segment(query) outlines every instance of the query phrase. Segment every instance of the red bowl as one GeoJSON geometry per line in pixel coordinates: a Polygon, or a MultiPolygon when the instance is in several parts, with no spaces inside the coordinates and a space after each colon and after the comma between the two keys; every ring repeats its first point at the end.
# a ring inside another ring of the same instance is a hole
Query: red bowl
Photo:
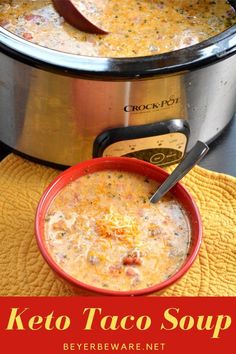
{"type": "Polygon", "coordinates": [[[35,230],[37,242],[40,250],[47,263],[60,277],[68,282],[78,289],[83,288],[90,292],[98,293],[101,295],[120,295],[124,296],[137,295],[145,295],[162,290],[166,288],[175,282],[186,273],[194,261],[199,251],[202,238],[202,227],[200,215],[197,207],[192,197],[182,185],[178,183],[172,188],[171,192],[176,199],[181,203],[189,219],[191,230],[191,246],[187,257],[184,263],[179,270],[168,279],[151,287],[142,289],[127,291],[117,291],[95,287],[82,282],[74,278],[65,272],[55,262],[47,251],[44,238],[44,218],[51,203],[60,190],[64,188],[70,182],[84,175],[103,170],[114,170],[125,171],[143,175],[160,183],[162,183],[169,175],[167,172],[160,168],[144,161],[132,158],[120,157],[104,157],[90,160],[80,163],[62,172],[48,187],[43,194],[39,202],[36,214],[35,225],[35,230]]]}

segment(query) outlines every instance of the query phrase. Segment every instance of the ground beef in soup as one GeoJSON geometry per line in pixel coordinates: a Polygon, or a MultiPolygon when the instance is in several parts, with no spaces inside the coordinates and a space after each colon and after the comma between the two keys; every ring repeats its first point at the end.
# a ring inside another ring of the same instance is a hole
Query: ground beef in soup
{"type": "Polygon", "coordinates": [[[170,192],[156,204],[149,203],[149,198],[157,188],[157,183],[143,176],[131,173],[107,170],[86,175],[70,183],[56,196],[47,212],[45,220],[45,242],[49,253],[54,260],[65,272],[84,283],[100,288],[122,291],[141,289],[163,282],[179,270],[185,261],[189,250],[191,239],[190,225],[186,214],[182,207],[170,192]]]}

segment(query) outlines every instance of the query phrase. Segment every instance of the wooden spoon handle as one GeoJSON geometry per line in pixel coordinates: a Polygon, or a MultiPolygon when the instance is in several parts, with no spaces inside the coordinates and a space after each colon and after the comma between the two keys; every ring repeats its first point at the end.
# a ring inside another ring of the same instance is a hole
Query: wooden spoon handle
{"type": "Polygon", "coordinates": [[[52,0],[54,6],[56,10],[69,24],[78,29],[85,32],[97,34],[108,34],[108,32],[98,27],[91,22],[80,12],[78,8],[74,5],[73,0],[52,0]]]}

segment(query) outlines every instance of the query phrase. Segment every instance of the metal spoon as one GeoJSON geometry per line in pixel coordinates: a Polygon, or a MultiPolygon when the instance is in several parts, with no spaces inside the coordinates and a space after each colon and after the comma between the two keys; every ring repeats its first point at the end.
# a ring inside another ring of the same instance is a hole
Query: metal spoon
{"type": "Polygon", "coordinates": [[[78,29],[82,31],[97,34],[108,34],[108,32],[92,23],[80,10],[76,4],[73,0],[52,0],[54,6],[56,10],[69,24],[78,29]]]}
{"type": "Polygon", "coordinates": [[[206,144],[200,141],[197,141],[197,142],[192,149],[188,152],[186,156],[179,164],[175,169],[161,185],[154,194],[150,197],[150,202],[155,203],[159,201],[170,189],[190,171],[205,155],[208,152],[209,148],[206,144]]]}

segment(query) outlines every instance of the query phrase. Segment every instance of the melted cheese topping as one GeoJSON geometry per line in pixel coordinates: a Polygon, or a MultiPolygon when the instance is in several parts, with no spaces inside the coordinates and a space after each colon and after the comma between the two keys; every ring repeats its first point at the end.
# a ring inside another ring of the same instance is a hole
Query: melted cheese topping
{"type": "Polygon", "coordinates": [[[131,57],[153,55],[180,49],[200,42],[220,33],[236,22],[235,12],[226,0],[217,1],[205,0],[181,0],[177,1],[173,0],[98,0],[94,1],[88,0],[73,0],[86,16],[94,23],[109,31],[109,35],[97,35],[84,33],[68,25],[56,12],[50,0],[0,0],[0,25],[19,36],[42,46],[65,52],[81,55],[108,57],[131,57]]]}
{"type": "Polygon", "coordinates": [[[103,171],[84,176],[66,186],[56,197],[48,210],[45,221],[45,240],[48,251],[54,260],[62,269],[73,277],[85,283],[101,288],[123,291],[146,288],[166,280],[179,269],[186,259],[190,242],[190,229],[188,219],[180,204],[169,194],[156,204],[149,203],[149,196],[157,189],[157,183],[142,176],[126,172],[112,171],[103,171]]]}

